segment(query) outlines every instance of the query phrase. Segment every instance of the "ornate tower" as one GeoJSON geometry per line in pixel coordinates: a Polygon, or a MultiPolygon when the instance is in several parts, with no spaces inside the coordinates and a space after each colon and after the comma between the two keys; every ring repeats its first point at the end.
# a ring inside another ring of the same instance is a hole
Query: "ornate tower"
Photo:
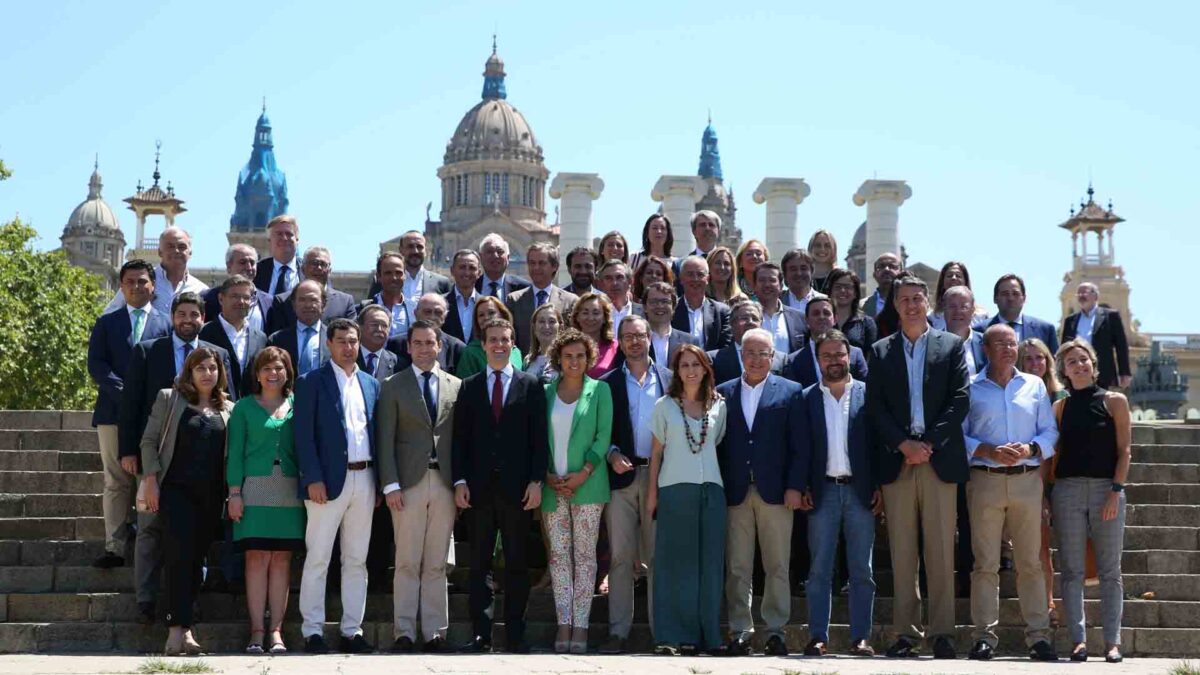
{"type": "Polygon", "coordinates": [[[229,243],[245,243],[253,245],[263,256],[268,248],[266,224],[276,216],[287,212],[288,202],[286,175],[277,165],[273,150],[272,128],[266,112],[265,99],[262,112],[257,122],[251,157],[239,174],[235,198],[235,210],[230,220],[230,230],[227,236],[229,243]]]}
{"type": "Polygon", "coordinates": [[[156,141],[155,169],[152,175],[154,183],[148,188],[143,188],[140,180],[137,185],[136,194],[123,200],[135,214],[137,222],[136,246],[127,253],[127,259],[142,258],[154,264],[159,263],[158,244],[158,237],[147,238],[144,233],[147,216],[160,215],[165,219],[165,229],[174,225],[174,217],[186,211],[181,200],[177,198],[169,181],[165,190],[159,186],[161,175],[159,168],[161,141],[156,141]]]}
{"type": "Polygon", "coordinates": [[[720,216],[722,224],[718,244],[735,249],[740,245],[742,237],[741,230],[736,227],[736,208],[732,188],[726,191],[723,180],[717,133],[711,124],[711,114],[702,136],[702,146],[699,163],[698,174],[707,185],[707,192],[696,205],[696,210],[712,210],[720,216]]]}
{"type": "Polygon", "coordinates": [[[78,205],[72,212],[60,238],[63,249],[72,263],[102,277],[109,286],[116,288],[116,274],[124,259],[125,240],[116,215],[102,197],[102,180],[97,160],[89,181],[87,199],[78,205]]]}
{"type": "Polygon", "coordinates": [[[1125,220],[1113,213],[1111,200],[1105,209],[1094,202],[1094,189],[1089,183],[1086,201],[1081,200],[1078,212],[1072,206],[1069,219],[1058,226],[1072,232],[1072,268],[1064,276],[1064,286],[1060,295],[1063,318],[1078,310],[1076,292],[1078,285],[1086,281],[1094,283],[1099,290],[1101,303],[1121,313],[1131,344],[1141,344],[1140,339],[1136,339],[1137,325],[1133,320],[1129,305],[1130,288],[1124,277],[1123,268],[1115,264],[1112,234],[1116,225],[1125,220]]]}

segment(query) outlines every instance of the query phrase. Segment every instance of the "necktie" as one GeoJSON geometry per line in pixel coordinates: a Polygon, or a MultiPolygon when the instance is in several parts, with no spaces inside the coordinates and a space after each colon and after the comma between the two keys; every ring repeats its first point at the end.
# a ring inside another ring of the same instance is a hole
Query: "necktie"
{"type": "MultiPolygon", "coordinates": [[[[437,424],[436,405],[430,383],[433,371],[422,372],[423,381],[422,388],[422,393],[430,420],[432,426],[437,424]]],[[[431,461],[437,461],[436,444],[431,450],[431,461]]]]}
{"type": "Polygon", "coordinates": [[[312,367],[312,355],[309,346],[309,342],[313,334],[313,329],[310,327],[305,327],[302,331],[301,341],[298,347],[299,357],[299,361],[298,368],[301,374],[307,373],[312,367]]]}
{"type": "Polygon", "coordinates": [[[494,372],[494,381],[491,400],[492,410],[495,423],[500,423],[503,400],[502,371],[498,370],[494,372]]]}
{"type": "Polygon", "coordinates": [[[182,366],[186,361],[188,357],[193,350],[192,344],[188,343],[183,343],[182,349],[183,357],[181,361],[181,367],[176,374],[178,375],[182,370],[182,366]]]}
{"type": "Polygon", "coordinates": [[[274,295],[282,294],[288,290],[288,283],[290,275],[290,267],[285,266],[280,268],[279,273],[274,291],[274,295]]]}
{"type": "Polygon", "coordinates": [[[133,342],[135,344],[141,341],[141,337],[144,330],[145,317],[146,311],[139,308],[132,311],[134,319],[134,323],[132,332],[133,342]]]}
{"type": "Polygon", "coordinates": [[[367,370],[370,374],[374,375],[375,374],[377,359],[377,355],[373,353],[369,353],[366,358],[367,370]]]}
{"type": "Polygon", "coordinates": [[[536,300],[535,309],[539,307],[544,304],[547,300],[547,292],[543,290],[539,290],[536,295],[536,300]]]}
{"type": "Polygon", "coordinates": [[[490,295],[494,297],[499,297],[498,289],[499,283],[495,281],[491,281],[489,284],[491,290],[490,295]]]}

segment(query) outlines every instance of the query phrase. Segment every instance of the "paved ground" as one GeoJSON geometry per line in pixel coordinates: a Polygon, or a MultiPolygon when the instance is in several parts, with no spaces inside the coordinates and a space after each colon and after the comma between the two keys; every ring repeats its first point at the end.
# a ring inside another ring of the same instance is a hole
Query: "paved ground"
{"type": "MultiPolygon", "coordinates": [[[[1033,674],[1046,675],[1047,668],[1067,673],[1100,672],[1113,675],[1131,673],[1164,675],[1184,661],[1168,659],[1130,659],[1114,666],[1095,659],[1083,665],[1062,661],[1056,664],[1035,664],[1026,659],[1006,658],[983,664],[960,659],[952,662],[928,660],[892,661],[880,658],[868,660],[839,657],[816,659],[752,657],[728,659],[636,656],[622,657],[537,655],[523,656],[494,655],[490,656],[308,656],[260,657],[222,655],[202,658],[177,658],[157,660],[160,664],[197,666],[201,662],[211,668],[207,672],[241,675],[282,675],[384,673],[390,675],[444,673],[578,674],[653,673],[657,675],[835,675],[852,675],[916,673],[1002,673],[1006,675],[1033,674]]],[[[174,672],[201,672],[147,668],[155,658],[105,655],[7,655],[0,658],[0,675],[18,674],[25,675],[174,672]]],[[[1191,664],[1200,670],[1200,659],[1191,664]]]]}

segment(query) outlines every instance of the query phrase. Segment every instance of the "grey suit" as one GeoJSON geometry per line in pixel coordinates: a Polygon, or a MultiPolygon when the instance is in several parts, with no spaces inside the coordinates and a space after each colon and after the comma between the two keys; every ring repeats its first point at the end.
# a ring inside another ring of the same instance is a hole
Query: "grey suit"
{"type": "MultiPolygon", "coordinates": [[[[532,333],[531,321],[535,306],[537,289],[531,286],[513,292],[507,299],[506,304],[512,313],[517,345],[523,354],[528,354],[532,333]]],[[[574,304],[578,300],[578,296],[552,285],[546,301],[556,307],[564,319],[568,318],[574,304]]]]}
{"type": "Polygon", "coordinates": [[[448,626],[447,563],[453,543],[452,534],[456,513],[451,480],[451,453],[454,405],[457,400],[461,381],[440,368],[433,370],[437,383],[436,419],[431,421],[422,392],[422,381],[410,366],[399,371],[383,383],[376,412],[379,480],[385,492],[394,492],[398,486],[404,505],[402,511],[391,510],[396,555],[393,582],[394,604],[394,638],[406,636],[415,641],[418,610],[424,641],[437,636],[445,637],[448,626]]]}

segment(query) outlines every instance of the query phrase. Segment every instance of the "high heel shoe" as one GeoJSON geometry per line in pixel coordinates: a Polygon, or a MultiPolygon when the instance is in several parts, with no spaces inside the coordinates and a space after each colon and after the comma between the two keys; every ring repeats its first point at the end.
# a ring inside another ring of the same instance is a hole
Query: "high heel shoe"
{"type": "Polygon", "coordinates": [[[186,655],[200,655],[204,652],[195,639],[190,629],[183,631],[183,650],[186,655]]]}
{"type": "Polygon", "coordinates": [[[588,628],[575,627],[572,632],[569,648],[571,654],[586,654],[588,647],[588,628]]]}
{"type": "Polygon", "coordinates": [[[572,630],[570,625],[559,625],[554,644],[554,653],[563,654],[569,653],[571,646],[571,640],[572,630]]]}

